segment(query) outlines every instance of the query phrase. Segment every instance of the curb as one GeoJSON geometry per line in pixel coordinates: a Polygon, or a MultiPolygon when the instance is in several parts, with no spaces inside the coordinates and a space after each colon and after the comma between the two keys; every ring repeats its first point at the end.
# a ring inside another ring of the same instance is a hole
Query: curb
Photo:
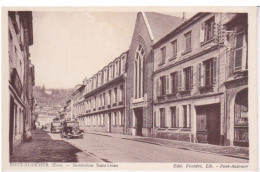
{"type": "Polygon", "coordinates": [[[171,146],[167,145],[154,142],[146,141],[137,140],[125,138],[120,138],[122,139],[134,141],[146,143],[151,144],[162,146],[166,146],[167,147],[179,149],[192,151],[197,152],[205,153],[210,154],[224,156],[237,158],[249,160],[249,157],[235,155],[227,154],[220,154],[211,152],[198,150],[190,148],[182,147],[175,146],[171,146]]]}
{"type": "MultiPolygon", "coordinates": [[[[190,148],[182,147],[175,146],[171,146],[167,145],[154,142],[148,141],[138,140],[132,139],[121,137],[121,139],[133,141],[146,143],[155,145],[164,146],[168,147],[173,148],[179,149],[192,151],[197,152],[205,153],[210,154],[217,155],[230,157],[242,159],[249,160],[249,157],[243,156],[234,155],[230,154],[221,154],[205,151],[198,150],[190,148]]],[[[110,137],[114,137],[109,135],[96,133],[88,132],[84,132],[86,133],[98,135],[110,137]]]]}

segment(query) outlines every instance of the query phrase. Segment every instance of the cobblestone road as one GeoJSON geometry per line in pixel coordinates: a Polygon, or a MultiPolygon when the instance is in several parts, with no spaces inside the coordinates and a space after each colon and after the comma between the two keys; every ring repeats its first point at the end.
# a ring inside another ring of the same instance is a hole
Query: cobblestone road
{"type": "MultiPolygon", "coordinates": [[[[40,130],[34,130],[33,132],[32,130],[33,137],[33,141],[31,142],[25,142],[19,145],[15,151],[14,149],[14,152],[11,158],[11,162],[95,162],[100,161],[96,159],[96,158],[89,154],[87,154],[76,147],[67,142],[63,140],[53,140],[47,133],[47,132],[40,130]]],[[[55,135],[60,135],[58,134],[52,134],[55,135]]]]}

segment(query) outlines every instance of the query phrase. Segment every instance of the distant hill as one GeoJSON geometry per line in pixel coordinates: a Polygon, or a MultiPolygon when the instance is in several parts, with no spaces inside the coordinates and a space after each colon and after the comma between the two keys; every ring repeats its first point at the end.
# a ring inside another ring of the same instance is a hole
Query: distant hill
{"type": "Polygon", "coordinates": [[[64,106],[67,100],[69,100],[71,97],[71,95],[74,90],[75,89],[45,89],[44,87],[36,86],[33,89],[33,94],[36,99],[37,97],[37,102],[38,104],[47,105],[59,105],[64,106]]]}

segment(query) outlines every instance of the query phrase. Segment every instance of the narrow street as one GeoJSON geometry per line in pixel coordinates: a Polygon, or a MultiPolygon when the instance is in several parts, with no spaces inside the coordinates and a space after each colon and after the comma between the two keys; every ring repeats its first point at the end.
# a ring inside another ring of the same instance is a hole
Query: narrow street
{"type": "Polygon", "coordinates": [[[179,149],[161,145],[141,142],[129,139],[131,136],[118,137],[115,133],[115,137],[106,134],[100,135],[88,133],[85,133],[83,139],[71,139],[61,138],[59,134],[46,133],[45,131],[37,130],[34,133],[33,142],[22,143],[19,148],[20,150],[15,153],[12,160],[14,162],[171,162],[214,163],[247,163],[248,160],[207,153],[198,152],[194,151],[179,149]]]}

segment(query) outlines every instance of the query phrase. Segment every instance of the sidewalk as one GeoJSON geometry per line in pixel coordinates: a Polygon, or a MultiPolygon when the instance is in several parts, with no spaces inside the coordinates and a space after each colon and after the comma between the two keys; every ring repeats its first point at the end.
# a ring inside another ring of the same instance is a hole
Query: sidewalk
{"type": "Polygon", "coordinates": [[[129,140],[146,143],[159,145],[160,146],[165,146],[174,148],[187,150],[207,153],[220,155],[245,159],[249,160],[249,148],[247,147],[227,146],[223,146],[207,144],[199,143],[192,143],[188,142],[180,141],[166,139],[147,137],[135,136],[129,135],[125,135],[112,133],[90,132],[86,131],[85,133],[93,134],[111,137],[119,138],[129,140]]]}
{"type": "Polygon", "coordinates": [[[13,152],[10,163],[11,162],[97,162],[97,160],[92,156],[87,154],[81,150],[70,144],[62,140],[54,140],[46,133],[48,132],[38,129],[37,130],[33,130],[32,133],[33,141],[31,142],[24,142],[19,145],[13,152]]]}

